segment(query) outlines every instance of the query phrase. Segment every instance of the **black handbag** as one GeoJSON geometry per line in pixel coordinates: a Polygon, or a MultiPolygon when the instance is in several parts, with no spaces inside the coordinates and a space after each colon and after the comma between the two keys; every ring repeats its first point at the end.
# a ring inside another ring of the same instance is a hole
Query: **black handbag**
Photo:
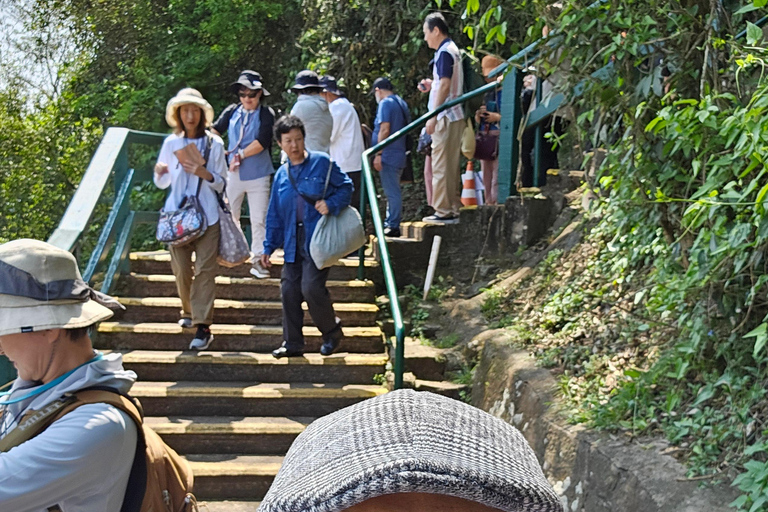
{"type": "Polygon", "coordinates": [[[476,133],[475,138],[476,143],[474,157],[475,159],[484,160],[496,160],[498,156],[499,130],[491,130],[487,128],[484,130],[480,130],[476,133]]]}

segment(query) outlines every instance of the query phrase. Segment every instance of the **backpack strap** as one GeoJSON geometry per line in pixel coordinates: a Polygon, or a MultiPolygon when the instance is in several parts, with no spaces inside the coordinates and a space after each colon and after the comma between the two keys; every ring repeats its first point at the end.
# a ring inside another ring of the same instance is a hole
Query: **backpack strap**
{"type": "MultiPolygon", "coordinates": [[[[18,425],[0,441],[0,452],[5,452],[37,436],[53,423],[68,413],[84,405],[102,403],[110,405],[126,413],[137,426],[137,445],[121,512],[139,512],[146,489],[147,472],[146,459],[146,444],[143,431],[143,412],[140,405],[127,395],[113,388],[96,386],[73,393],[69,393],[40,410],[28,412],[20,421],[18,425]]],[[[58,509],[54,507],[48,510],[54,511],[58,509]]]]}

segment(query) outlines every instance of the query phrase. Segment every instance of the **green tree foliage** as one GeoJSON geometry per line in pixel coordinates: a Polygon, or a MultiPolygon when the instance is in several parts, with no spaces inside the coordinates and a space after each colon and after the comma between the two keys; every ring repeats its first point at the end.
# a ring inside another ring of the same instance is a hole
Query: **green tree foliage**
{"type": "Polygon", "coordinates": [[[31,112],[27,106],[27,99],[21,95],[6,91],[0,95],[0,242],[18,238],[40,238],[51,232],[56,227],[81,179],[83,171],[102,135],[101,125],[96,120],[85,118],[73,122],[69,102],[64,97],[31,112]]]}
{"type": "MultiPolygon", "coordinates": [[[[590,267],[596,290],[617,302],[631,296],[634,315],[653,320],[636,326],[635,337],[645,337],[661,324],[656,351],[646,355],[644,367],[623,366],[623,380],[606,395],[596,391],[604,385],[582,379],[605,349],[596,347],[574,360],[567,349],[553,355],[567,370],[565,387],[580,405],[573,418],[603,427],[639,433],[664,432],[672,442],[686,448],[692,475],[732,475],[736,466],[746,470],[734,483],[745,493],[734,505],[755,512],[767,510],[765,398],[766,388],[768,285],[768,184],[765,161],[768,126],[768,84],[765,79],[765,43],[762,30],[750,23],[762,15],[767,2],[724,2],[705,0],[613,0],[598,2],[568,0],[557,11],[543,3],[532,4],[540,19],[532,27],[549,26],[559,47],[536,65],[544,75],[553,74],[575,110],[570,128],[587,156],[586,168],[595,165],[596,172],[588,177],[591,187],[602,197],[595,213],[600,219],[589,240],[599,248],[590,267]],[[746,28],[746,37],[736,41],[734,35],[746,28]],[[607,157],[601,162],[589,160],[603,152],[607,157]]],[[[584,311],[572,297],[583,297],[584,291],[574,284],[556,293],[545,306],[563,320],[551,329],[572,329],[584,311]]],[[[454,6],[465,14],[487,12],[486,6],[472,0],[454,6]]],[[[505,18],[503,14],[484,31],[490,37],[505,18]]],[[[529,31],[529,42],[537,36],[536,29],[529,31]]]]}

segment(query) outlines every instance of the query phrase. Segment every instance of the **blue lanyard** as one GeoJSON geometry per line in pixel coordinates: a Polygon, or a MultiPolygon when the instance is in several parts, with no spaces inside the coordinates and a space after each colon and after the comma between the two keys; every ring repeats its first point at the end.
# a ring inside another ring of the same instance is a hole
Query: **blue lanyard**
{"type": "MultiPolygon", "coordinates": [[[[103,354],[98,351],[96,356],[90,360],[82,364],[52,381],[39,387],[30,393],[22,397],[0,402],[0,406],[4,406],[20,402],[41,394],[59,384],[78,370],[84,366],[104,359],[103,354]]],[[[0,397],[5,397],[11,394],[12,390],[5,392],[0,392],[0,397]]]]}

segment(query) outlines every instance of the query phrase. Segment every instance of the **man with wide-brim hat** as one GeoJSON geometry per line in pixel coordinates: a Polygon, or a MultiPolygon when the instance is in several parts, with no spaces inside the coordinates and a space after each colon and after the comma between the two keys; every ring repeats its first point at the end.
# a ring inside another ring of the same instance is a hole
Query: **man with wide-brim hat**
{"type": "Polygon", "coordinates": [[[296,75],[295,84],[291,87],[291,91],[299,95],[290,113],[302,121],[306,130],[305,143],[306,149],[330,154],[331,140],[333,128],[333,118],[327,103],[321,95],[323,88],[316,72],[309,70],[303,70],[296,75]]]}
{"type": "Polygon", "coordinates": [[[0,509],[17,512],[47,510],[76,510],[86,512],[99,512],[121,509],[137,445],[137,429],[128,415],[105,403],[84,405],[56,420],[35,438],[18,443],[20,423],[45,412],[63,396],[91,387],[107,387],[126,394],[136,379],[136,374],[123,368],[121,355],[116,353],[104,355],[94,351],[88,333],[89,327],[112,316],[111,308],[121,307],[115,300],[90,288],[82,279],[74,255],[42,241],[22,239],[0,245],[0,349],[14,365],[19,374],[9,391],[0,394],[0,509]]]}
{"type": "Polygon", "coordinates": [[[275,173],[271,154],[275,113],[263,100],[270,93],[264,88],[262,76],[257,71],[243,70],[236,81],[231,84],[230,91],[237,96],[239,102],[230,104],[221,114],[212,127],[212,131],[218,134],[228,133],[227,155],[229,168],[227,180],[227,193],[234,221],[240,226],[241,209],[243,202],[247,198],[250,217],[252,258],[250,274],[256,278],[263,279],[271,277],[269,271],[261,265],[260,259],[266,234],[266,216],[269,200],[271,175],[275,173]]]}

